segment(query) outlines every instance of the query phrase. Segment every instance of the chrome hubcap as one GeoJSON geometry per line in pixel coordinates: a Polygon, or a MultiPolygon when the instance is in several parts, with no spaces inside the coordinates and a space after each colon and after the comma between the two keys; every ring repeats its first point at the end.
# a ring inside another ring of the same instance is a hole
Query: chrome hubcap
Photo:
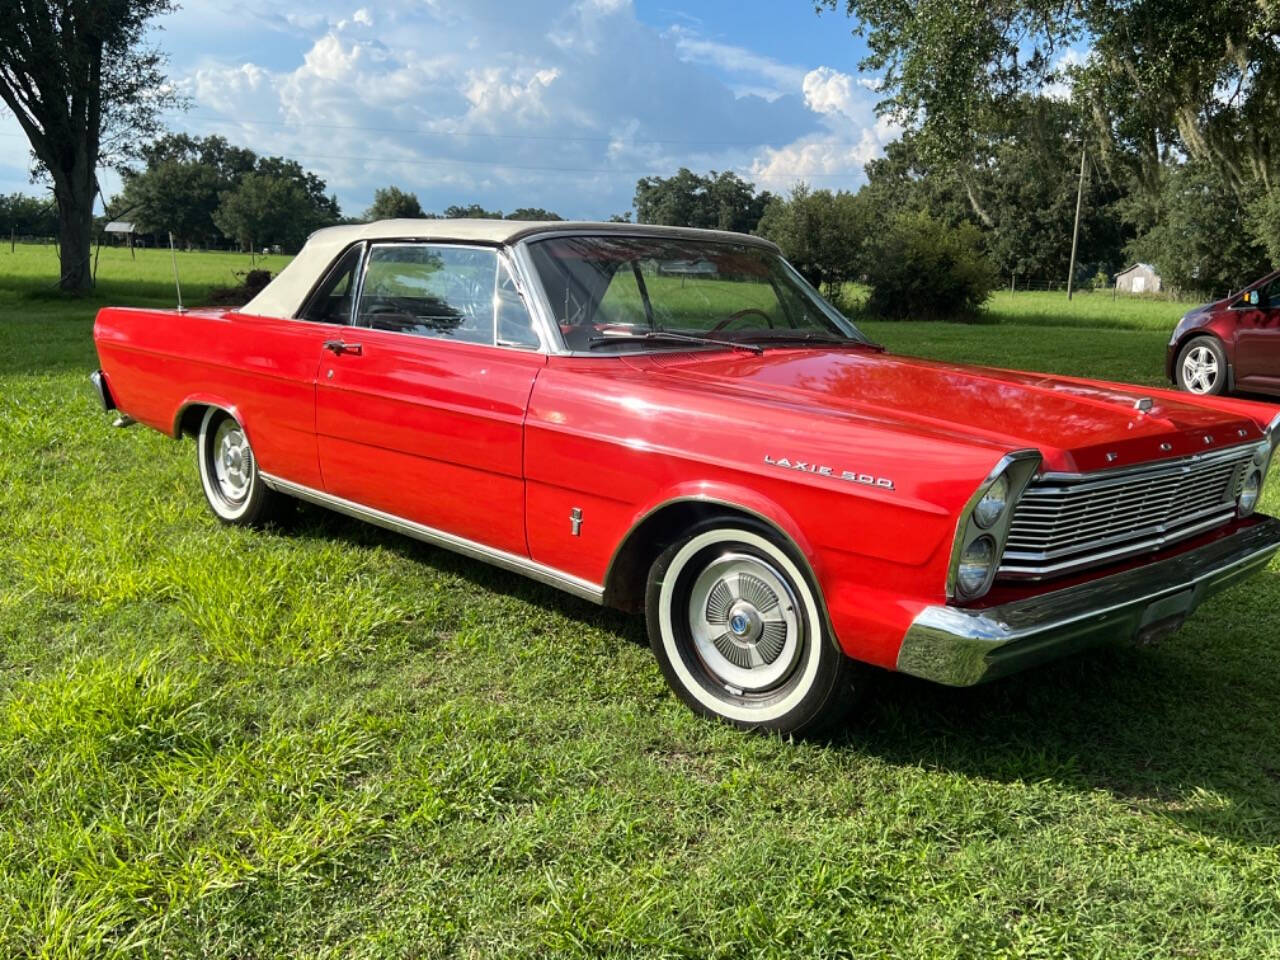
{"type": "Polygon", "coordinates": [[[252,453],[245,436],[238,423],[228,417],[219,425],[213,440],[212,456],[215,478],[221,495],[228,501],[233,503],[243,501],[249,491],[253,473],[253,462],[252,453]]]}
{"type": "Polygon", "coordinates": [[[796,600],[782,575],[764,559],[749,554],[727,553],[712,561],[693,584],[689,604],[689,623],[697,654],[709,671],[734,691],[762,691],[776,686],[788,677],[802,653],[802,629],[796,600]]]}
{"type": "Polygon", "coordinates": [[[1183,361],[1183,380],[1189,390],[1195,393],[1205,393],[1212,389],[1217,380],[1219,373],[1217,358],[1209,348],[1202,346],[1196,346],[1189,351],[1183,361]]]}

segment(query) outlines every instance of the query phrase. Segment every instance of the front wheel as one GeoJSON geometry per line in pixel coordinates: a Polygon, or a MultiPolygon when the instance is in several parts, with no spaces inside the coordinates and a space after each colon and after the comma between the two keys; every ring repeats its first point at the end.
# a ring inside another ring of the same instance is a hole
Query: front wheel
{"type": "Polygon", "coordinates": [[[259,472],[257,462],[242,425],[231,415],[217,408],[210,408],[204,415],[197,437],[197,455],[200,478],[207,502],[215,516],[224,523],[234,525],[260,525],[280,516],[284,508],[284,498],[266,487],[259,472]]]}
{"type": "Polygon", "coordinates": [[[1200,336],[1191,340],[1183,347],[1178,356],[1176,374],[1179,387],[1194,394],[1210,396],[1223,394],[1227,385],[1227,362],[1225,352],[1218,340],[1210,336],[1200,336]]]}
{"type": "Polygon", "coordinates": [[[819,732],[842,719],[851,701],[859,666],[838,649],[829,634],[816,592],[791,550],[770,529],[745,522],[709,521],[694,528],[686,539],[667,548],[653,564],[646,587],[646,613],[650,642],[667,681],[681,698],[697,712],[746,728],[789,734],[819,732]]]}

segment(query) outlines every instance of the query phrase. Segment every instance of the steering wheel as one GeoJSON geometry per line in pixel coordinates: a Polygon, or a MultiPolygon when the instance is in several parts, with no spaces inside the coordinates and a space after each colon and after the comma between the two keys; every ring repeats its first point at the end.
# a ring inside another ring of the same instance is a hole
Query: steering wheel
{"type": "Polygon", "coordinates": [[[738,311],[732,314],[712,327],[708,332],[715,333],[720,331],[732,323],[736,322],[752,314],[758,315],[764,320],[768,328],[773,329],[775,325],[771,317],[761,309],[748,307],[738,311]]]}

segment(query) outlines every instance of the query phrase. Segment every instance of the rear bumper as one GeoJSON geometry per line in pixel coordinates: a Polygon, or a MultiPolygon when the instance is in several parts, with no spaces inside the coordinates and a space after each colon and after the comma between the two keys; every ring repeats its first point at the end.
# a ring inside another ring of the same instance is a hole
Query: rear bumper
{"type": "Polygon", "coordinates": [[[944,684],[966,686],[992,679],[1113,639],[1128,639],[1142,634],[1159,635],[1172,631],[1207,597],[1263,569],[1280,547],[1280,521],[1263,517],[1259,522],[1198,548],[1143,566],[1074,586],[982,610],[932,605],[921,612],[908,630],[898,655],[897,670],[944,684]]]}

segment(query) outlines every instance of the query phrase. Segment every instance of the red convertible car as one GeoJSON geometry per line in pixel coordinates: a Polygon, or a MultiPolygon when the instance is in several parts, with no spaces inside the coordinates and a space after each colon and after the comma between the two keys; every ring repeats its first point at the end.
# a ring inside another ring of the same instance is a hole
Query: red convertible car
{"type": "Polygon", "coordinates": [[[102,369],[93,376],[106,408],[177,437],[194,436],[199,475],[212,512],[227,524],[263,523],[290,497],[321,505],[534,578],[591,601],[645,614],[654,654],[673,689],[695,710],[744,726],[792,733],[832,722],[857,695],[864,663],[965,686],[1112,638],[1155,637],[1175,628],[1207,596],[1263,568],[1280,546],[1280,523],[1255,512],[1280,431],[1273,409],[1258,403],[890,356],[817,294],[766,240],[734,234],[632,225],[396,220],[321,230],[267,288],[241,310],[101,310],[94,331],[102,369]]]}

